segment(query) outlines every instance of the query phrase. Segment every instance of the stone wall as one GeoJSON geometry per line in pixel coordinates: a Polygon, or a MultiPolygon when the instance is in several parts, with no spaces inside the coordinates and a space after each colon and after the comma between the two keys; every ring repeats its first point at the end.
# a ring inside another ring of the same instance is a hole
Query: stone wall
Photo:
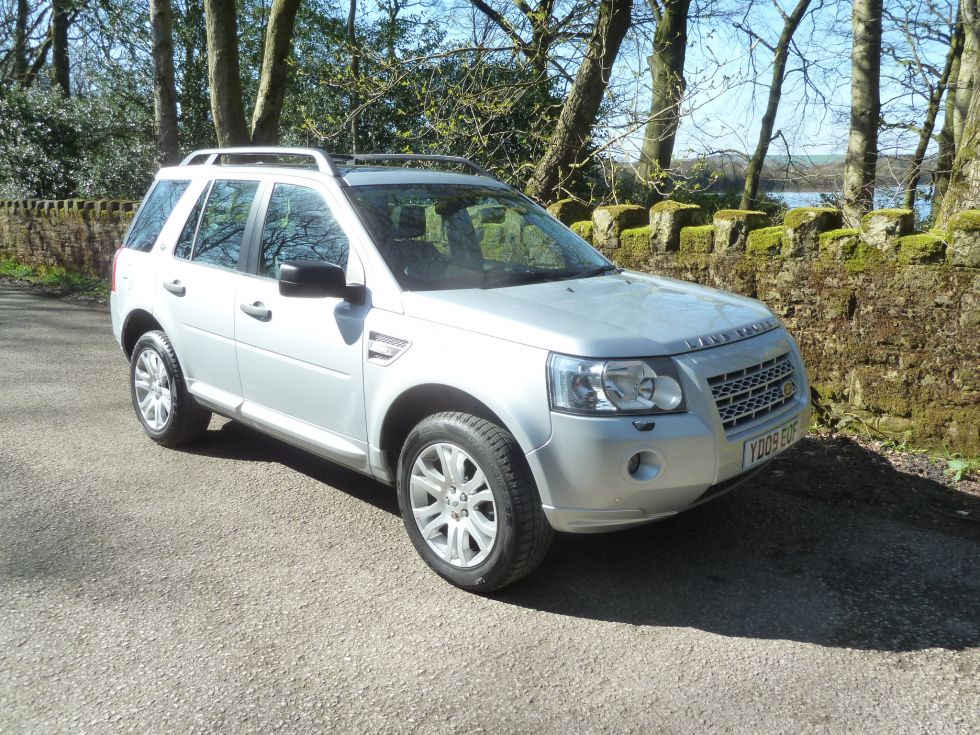
{"type": "Polygon", "coordinates": [[[636,212],[619,228],[609,222],[609,210],[603,207],[590,221],[575,222],[573,227],[621,266],[701,283],[763,300],[782,318],[801,346],[812,383],[821,401],[838,417],[903,442],[973,455],[980,454],[980,212],[961,212],[946,232],[912,233],[911,211],[882,209],[866,216],[861,229],[842,229],[839,211],[823,208],[791,209],[781,226],[770,226],[757,212],[720,211],[711,224],[688,206],[660,202],[649,213],[650,225],[635,226],[636,212]]]}
{"type": "Polygon", "coordinates": [[[13,259],[34,266],[59,266],[72,270],[100,276],[109,276],[114,252],[120,246],[138,203],[113,200],[88,201],[82,200],[0,200],[0,259],[13,259]]]}
{"type": "MultiPolygon", "coordinates": [[[[839,212],[823,209],[792,210],[779,227],[771,227],[755,212],[724,211],[710,224],[692,207],[661,202],[650,214],[646,225],[635,207],[622,207],[573,223],[573,228],[623,266],[706,284],[764,300],[781,316],[800,343],[812,381],[821,398],[839,416],[852,417],[895,439],[972,455],[980,454],[980,212],[960,212],[945,232],[913,233],[906,210],[887,210],[867,215],[861,229],[840,229],[839,212]]],[[[135,202],[47,201],[0,201],[0,256],[39,266],[56,266],[105,276],[134,212],[135,202]]],[[[588,211],[565,206],[561,213],[565,218],[588,211]]]]}

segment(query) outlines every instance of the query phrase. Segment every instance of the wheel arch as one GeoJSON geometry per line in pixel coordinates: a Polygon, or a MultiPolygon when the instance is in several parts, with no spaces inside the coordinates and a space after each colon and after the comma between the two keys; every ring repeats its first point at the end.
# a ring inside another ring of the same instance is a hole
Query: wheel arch
{"type": "Polygon", "coordinates": [[[160,324],[151,313],[143,309],[134,309],[126,318],[121,333],[121,344],[126,358],[131,358],[133,349],[141,336],[147,332],[155,330],[164,330],[160,324]]]}
{"type": "Polygon", "coordinates": [[[448,411],[464,412],[488,420],[513,433],[502,418],[482,401],[464,390],[443,384],[427,383],[410,388],[401,393],[388,407],[381,426],[379,448],[390,475],[394,477],[400,451],[409,433],[420,421],[431,415],[448,411]]]}

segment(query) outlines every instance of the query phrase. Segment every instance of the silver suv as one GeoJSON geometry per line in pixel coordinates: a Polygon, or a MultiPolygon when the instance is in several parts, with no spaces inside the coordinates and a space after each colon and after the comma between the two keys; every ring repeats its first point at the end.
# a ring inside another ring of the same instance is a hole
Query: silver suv
{"type": "Polygon", "coordinates": [[[249,148],[199,151],[157,175],[114,261],[111,300],[113,331],[130,363],[132,401],[145,433],[163,446],[177,446],[203,434],[213,411],[396,487],[404,524],[415,548],[431,568],[456,586],[479,591],[495,590],[528,574],[546,555],[553,531],[601,533],[669,517],[731,489],[806,432],[810,410],[806,374],[797,348],[777,317],[761,302],[683,282],[621,270],[533,202],[465,159],[427,156],[333,156],[319,149],[249,148]],[[467,175],[410,167],[434,159],[465,168],[467,175]]]}

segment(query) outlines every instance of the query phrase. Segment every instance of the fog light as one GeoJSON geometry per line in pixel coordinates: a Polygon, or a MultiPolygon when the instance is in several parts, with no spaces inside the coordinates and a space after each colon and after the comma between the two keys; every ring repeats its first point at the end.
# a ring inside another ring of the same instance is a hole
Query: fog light
{"type": "Polygon", "coordinates": [[[651,450],[637,450],[626,458],[621,467],[624,477],[635,482],[646,483],[656,479],[663,470],[663,458],[658,452],[651,450]]]}
{"type": "Polygon", "coordinates": [[[627,466],[627,470],[631,476],[635,474],[639,468],[641,458],[639,453],[632,456],[629,460],[627,466]]]}

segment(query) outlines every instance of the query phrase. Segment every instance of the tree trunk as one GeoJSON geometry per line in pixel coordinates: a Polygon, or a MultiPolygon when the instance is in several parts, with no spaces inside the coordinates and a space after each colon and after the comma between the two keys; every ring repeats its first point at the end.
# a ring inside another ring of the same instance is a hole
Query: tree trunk
{"type": "MultiPolygon", "coordinates": [[[[980,209],[980,157],[977,150],[980,145],[980,95],[973,95],[962,125],[960,143],[957,148],[948,189],[943,198],[940,212],[936,225],[945,228],[953,214],[964,209],[980,209]]],[[[972,85],[980,84],[980,66],[974,65],[972,85]]],[[[962,65],[959,72],[963,73],[962,65]]]]}
{"type": "Polygon", "coordinates": [[[932,176],[933,196],[931,214],[933,221],[939,216],[942,200],[948,187],[955,154],[955,147],[953,129],[956,90],[964,41],[961,22],[957,22],[951,42],[951,47],[956,49],[948,81],[943,126],[938,136],[938,155],[932,176]]]}
{"type": "Polygon", "coordinates": [[[907,209],[914,209],[917,191],[922,172],[922,166],[928,146],[931,141],[942,98],[948,87],[953,68],[962,51],[962,37],[954,24],[950,46],[940,78],[930,94],[924,122],[920,131],[918,144],[912,160],[909,177],[906,183],[903,200],[903,206],[907,209]]]}
{"type": "Polygon", "coordinates": [[[775,48],[772,77],[766,110],[762,119],[759,137],[756,148],[749,162],[746,175],[746,180],[739,207],[744,210],[751,209],[753,203],[757,198],[762,169],[772,140],[775,120],[781,98],[781,93],[789,52],[790,43],[812,0],[799,0],[793,12],[784,19],[784,26],[775,48]]]}
{"type": "Polygon", "coordinates": [[[250,141],[243,108],[238,47],[237,21],[235,3],[224,0],[205,0],[206,29],[208,53],[208,74],[212,112],[218,143],[221,147],[247,145],[250,141]]]}
{"type": "Polygon", "coordinates": [[[27,57],[28,49],[27,28],[29,9],[27,0],[17,0],[14,34],[14,41],[12,65],[12,79],[23,84],[27,75],[28,65],[27,57]]]}
{"type": "Polygon", "coordinates": [[[670,166],[680,115],[680,106],[686,86],[684,71],[686,54],[687,28],[690,0],[665,0],[657,24],[654,40],[653,54],[648,58],[652,80],[652,95],[650,115],[644,134],[637,171],[638,178],[645,183],[656,185],[656,179],[670,166]]]}
{"type": "Polygon", "coordinates": [[[52,78],[55,85],[61,89],[62,94],[66,97],[70,96],[70,67],[68,43],[68,0],[52,0],[52,13],[50,30],[52,53],[52,78]]]}
{"type": "Polygon", "coordinates": [[[877,157],[877,140],[880,117],[880,72],[882,37],[882,0],[854,0],[852,19],[853,41],[851,59],[852,68],[850,129],[844,176],[844,216],[852,226],[856,226],[873,205],[877,157]]]}
{"type": "Polygon", "coordinates": [[[960,63],[960,71],[955,92],[953,126],[954,146],[959,149],[966,119],[973,95],[975,84],[974,71],[980,62],[980,11],[978,11],[978,0],[960,0],[959,11],[960,24],[963,34],[963,47],[960,63]]]}
{"type": "Polygon", "coordinates": [[[351,56],[351,75],[350,98],[351,114],[350,121],[351,143],[351,153],[357,153],[359,146],[359,112],[360,100],[358,88],[360,81],[360,50],[357,43],[356,32],[356,11],[357,5],[356,0],[350,0],[346,31],[347,31],[347,40],[351,56]]]}
{"type": "Polygon", "coordinates": [[[154,109],[159,159],[163,165],[173,165],[179,161],[179,148],[176,91],[173,53],[172,10],[170,0],[150,0],[152,51],[154,70],[154,109]]]}
{"type": "Polygon", "coordinates": [[[572,167],[578,160],[588,142],[621,43],[631,23],[632,0],[600,0],[597,20],[585,53],[544,155],[537,165],[528,185],[528,194],[541,201],[549,202],[557,199],[572,172],[572,167]]]}
{"type": "Polygon", "coordinates": [[[291,49],[296,17],[301,0],[273,0],[266,32],[265,43],[258,94],[252,120],[252,131],[251,140],[253,144],[274,145],[278,142],[279,127],[288,72],[287,59],[291,49]]]}

